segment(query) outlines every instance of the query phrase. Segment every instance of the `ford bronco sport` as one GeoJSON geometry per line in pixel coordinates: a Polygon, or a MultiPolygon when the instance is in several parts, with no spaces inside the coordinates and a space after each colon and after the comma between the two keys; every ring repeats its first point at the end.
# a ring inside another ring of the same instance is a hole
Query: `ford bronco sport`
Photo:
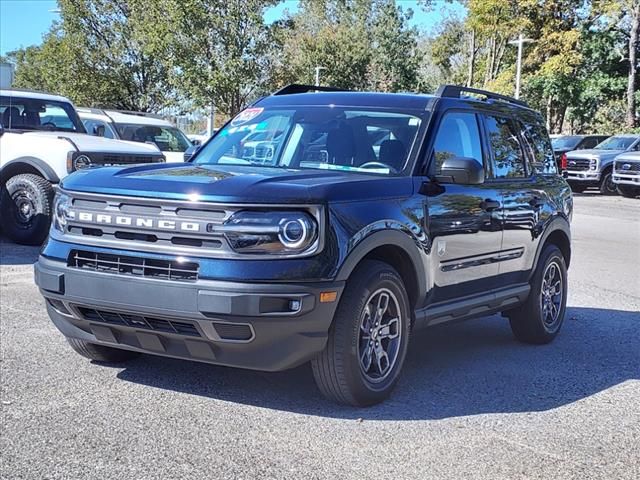
{"type": "Polygon", "coordinates": [[[141,352],[223,365],[270,371],[287,369],[311,361],[316,382],[324,395],[338,402],[360,406],[375,404],[388,396],[399,378],[414,329],[502,312],[518,341],[536,344],[551,342],[562,326],[567,296],[567,270],[571,255],[570,230],[572,198],[569,186],[557,172],[553,151],[541,117],[522,102],[488,92],[453,86],[442,86],[435,95],[363,93],[293,85],[255,103],[232,119],[186,164],[99,169],[74,173],[62,182],[55,201],[55,220],[34,272],[51,318],[76,352],[95,361],[124,361],[141,352]],[[242,147],[258,131],[262,142],[272,142],[269,162],[242,147]]]}
{"type": "Polygon", "coordinates": [[[94,137],[87,135],[72,103],[64,97],[38,92],[19,90],[0,90],[0,226],[7,236],[17,243],[40,245],[47,236],[50,227],[54,187],[66,175],[78,169],[91,166],[164,162],[164,158],[156,146],[94,137]]]}

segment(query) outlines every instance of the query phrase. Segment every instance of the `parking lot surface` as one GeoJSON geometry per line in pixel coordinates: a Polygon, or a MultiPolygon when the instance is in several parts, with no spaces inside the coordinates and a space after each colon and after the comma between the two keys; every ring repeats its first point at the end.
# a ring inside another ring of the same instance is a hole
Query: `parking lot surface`
{"type": "Polygon", "coordinates": [[[1,479],[194,479],[198,478],[389,479],[536,479],[640,479],[640,200],[586,194],[576,196],[568,310],[563,330],[553,344],[537,347],[517,344],[504,318],[495,316],[423,331],[413,336],[406,368],[393,396],[384,404],[368,409],[345,408],[325,401],[315,387],[309,365],[275,375],[145,356],[119,367],[94,364],[73,352],[47,317],[42,299],[33,283],[32,265],[39,249],[14,245],[0,236],[1,432],[1,479]]]}

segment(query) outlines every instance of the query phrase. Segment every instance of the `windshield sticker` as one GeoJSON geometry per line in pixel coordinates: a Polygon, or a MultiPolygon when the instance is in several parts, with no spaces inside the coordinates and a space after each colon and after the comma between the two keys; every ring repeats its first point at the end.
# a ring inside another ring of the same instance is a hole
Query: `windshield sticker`
{"type": "Polygon", "coordinates": [[[260,107],[250,108],[246,109],[241,112],[231,121],[231,125],[234,126],[241,125],[253,119],[262,113],[264,109],[260,107]]]}

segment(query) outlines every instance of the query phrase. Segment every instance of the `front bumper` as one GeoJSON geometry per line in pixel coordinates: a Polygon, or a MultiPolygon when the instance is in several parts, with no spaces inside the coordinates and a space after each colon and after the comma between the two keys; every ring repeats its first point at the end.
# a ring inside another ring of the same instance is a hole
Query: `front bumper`
{"type": "Polygon", "coordinates": [[[626,174],[618,172],[613,172],[613,182],[617,184],[629,185],[634,186],[640,186],[640,174],[626,174]]]}
{"type": "Polygon", "coordinates": [[[324,348],[344,282],[328,282],[312,284],[298,283],[293,284],[267,283],[251,284],[203,280],[188,282],[153,279],[91,271],[69,267],[65,263],[41,256],[35,266],[35,280],[47,302],[48,314],[58,329],[66,336],[117,348],[229,366],[268,371],[276,371],[294,367],[311,359],[324,348]],[[320,292],[337,291],[337,298],[331,303],[320,303],[320,292]]]}
{"type": "Polygon", "coordinates": [[[574,182],[584,184],[590,184],[595,185],[599,183],[601,178],[601,173],[597,171],[572,171],[568,170],[567,172],[566,180],[570,183],[574,182]]]}

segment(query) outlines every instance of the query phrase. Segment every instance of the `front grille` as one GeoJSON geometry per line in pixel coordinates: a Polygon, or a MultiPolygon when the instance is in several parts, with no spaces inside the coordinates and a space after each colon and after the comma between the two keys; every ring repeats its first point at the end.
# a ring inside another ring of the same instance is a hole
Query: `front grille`
{"type": "Polygon", "coordinates": [[[70,267],[114,274],[136,276],[166,280],[192,282],[198,280],[199,268],[199,263],[174,260],[160,260],[87,251],[72,250],[68,259],[68,266],[70,267]]]}
{"type": "Polygon", "coordinates": [[[98,158],[96,163],[99,163],[105,165],[124,165],[129,164],[152,163],[160,163],[164,162],[163,158],[159,156],[137,155],[115,154],[105,154],[98,158]]]}
{"type": "Polygon", "coordinates": [[[170,319],[172,320],[121,312],[101,310],[80,306],[75,306],[85,320],[116,325],[149,330],[166,333],[170,333],[188,336],[200,337],[201,335],[196,326],[192,323],[170,319]]]}
{"type": "Polygon", "coordinates": [[[632,174],[640,172],[640,162],[633,162],[627,161],[621,160],[623,161],[616,161],[614,165],[614,171],[618,174],[632,174]],[[628,169],[623,169],[623,165],[627,165],[627,164],[631,167],[628,169]]]}
{"type": "Polygon", "coordinates": [[[590,169],[591,161],[590,159],[582,159],[568,159],[567,166],[567,170],[572,171],[584,171],[590,169]]]}

